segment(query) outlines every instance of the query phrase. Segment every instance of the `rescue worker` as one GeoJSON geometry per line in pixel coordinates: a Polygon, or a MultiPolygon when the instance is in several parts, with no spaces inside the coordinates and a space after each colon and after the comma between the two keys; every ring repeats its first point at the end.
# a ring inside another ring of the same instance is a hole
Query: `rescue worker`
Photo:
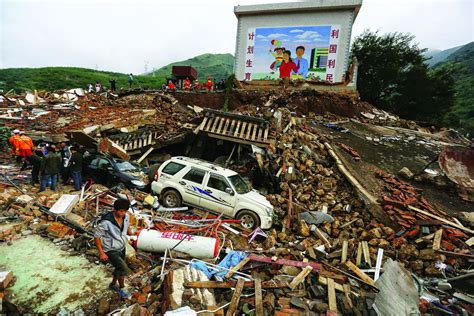
{"type": "Polygon", "coordinates": [[[174,93],[175,91],[175,85],[171,79],[168,84],[167,90],[169,91],[167,92],[174,93]]]}
{"type": "Polygon", "coordinates": [[[34,145],[32,139],[26,135],[25,135],[24,131],[20,131],[20,137],[18,141],[19,154],[23,163],[22,168],[21,166],[21,171],[25,170],[28,165],[28,157],[32,155],[33,153],[33,149],[34,145]]]}
{"type": "Polygon", "coordinates": [[[194,89],[197,91],[195,92],[199,92],[200,88],[200,85],[199,80],[196,79],[195,82],[194,89]]]}
{"type": "Polygon", "coordinates": [[[113,211],[105,214],[101,217],[95,236],[95,240],[96,246],[99,252],[99,257],[102,262],[108,262],[115,268],[112,281],[109,285],[109,289],[117,291],[122,298],[126,298],[131,295],[125,289],[125,278],[129,273],[129,269],[125,260],[126,256],[126,245],[128,241],[127,235],[132,235],[130,228],[130,219],[127,213],[131,203],[125,199],[118,199],[114,202],[113,211]]]}
{"type": "Polygon", "coordinates": [[[9,138],[9,142],[12,148],[12,156],[14,156],[17,160],[18,162],[18,158],[20,155],[20,151],[18,146],[18,142],[20,138],[20,132],[17,128],[13,131],[13,135],[9,138]]]}

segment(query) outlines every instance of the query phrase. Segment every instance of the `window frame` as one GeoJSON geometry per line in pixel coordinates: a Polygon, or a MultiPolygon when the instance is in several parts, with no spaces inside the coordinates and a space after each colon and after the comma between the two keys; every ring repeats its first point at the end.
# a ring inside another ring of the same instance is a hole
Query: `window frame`
{"type": "Polygon", "coordinates": [[[188,181],[201,185],[203,185],[206,175],[207,171],[195,167],[191,167],[189,171],[184,174],[181,179],[182,180],[188,181]],[[201,172],[203,173],[201,182],[196,182],[190,179],[186,179],[185,177],[192,172],[194,172],[195,171],[201,172]]]}
{"type": "Polygon", "coordinates": [[[209,185],[211,180],[213,176],[219,180],[221,180],[226,184],[226,188],[230,188],[233,191],[235,191],[232,186],[227,180],[226,177],[223,176],[219,174],[213,173],[211,172],[209,175],[206,187],[212,189],[217,190],[221,192],[229,194],[229,193],[224,190],[226,189],[222,190],[218,189],[219,188],[212,187],[209,185]]]}
{"type": "Polygon", "coordinates": [[[174,176],[184,169],[185,167],[186,169],[186,165],[182,164],[179,163],[174,161],[171,161],[165,165],[161,170],[161,173],[163,173],[170,176],[174,176]],[[165,171],[165,169],[172,164],[173,164],[177,165],[182,166],[180,169],[173,173],[169,173],[165,171]]]}

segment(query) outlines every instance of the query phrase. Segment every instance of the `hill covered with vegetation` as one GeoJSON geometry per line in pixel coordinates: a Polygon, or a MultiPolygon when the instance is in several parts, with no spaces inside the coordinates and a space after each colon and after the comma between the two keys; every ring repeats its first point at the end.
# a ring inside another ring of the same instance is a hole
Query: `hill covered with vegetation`
{"type": "Polygon", "coordinates": [[[455,87],[454,105],[446,116],[446,124],[453,126],[467,132],[471,132],[471,136],[474,136],[474,42],[471,42],[454,51],[453,53],[448,56],[440,63],[436,64],[433,68],[435,69],[443,67],[451,69],[455,84],[454,89],[455,87]]]}
{"type": "Polygon", "coordinates": [[[156,77],[171,77],[172,66],[191,66],[197,69],[199,80],[205,80],[209,76],[215,80],[226,79],[233,73],[233,68],[234,58],[232,54],[202,54],[186,60],[172,63],[146,75],[150,76],[154,73],[156,77]]]}
{"type": "MultiPolygon", "coordinates": [[[[46,67],[42,68],[14,68],[0,69],[0,89],[6,92],[13,88],[17,93],[27,90],[48,90],[52,91],[60,89],[80,88],[87,88],[89,82],[93,84],[98,80],[105,88],[110,86],[109,80],[114,78],[117,82],[117,88],[128,87],[128,75],[121,73],[94,70],[92,69],[72,67],[46,67]]],[[[134,76],[134,86],[145,88],[159,88],[165,82],[164,78],[149,76],[134,76]]]]}

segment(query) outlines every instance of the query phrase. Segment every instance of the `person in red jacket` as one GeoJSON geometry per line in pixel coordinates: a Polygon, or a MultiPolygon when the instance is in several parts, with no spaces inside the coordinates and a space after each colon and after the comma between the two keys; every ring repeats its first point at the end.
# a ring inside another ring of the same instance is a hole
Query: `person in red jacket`
{"type": "MultiPolygon", "coordinates": [[[[279,71],[280,73],[279,78],[290,78],[291,71],[293,71],[296,73],[298,72],[298,68],[296,64],[292,61],[291,54],[290,50],[285,50],[283,54],[283,60],[279,67],[279,71]]],[[[274,65],[275,62],[269,67],[273,69],[274,65]]]]}
{"type": "Polygon", "coordinates": [[[184,81],[184,89],[186,90],[190,90],[191,86],[191,82],[190,82],[189,78],[186,78],[184,81]]]}
{"type": "Polygon", "coordinates": [[[209,93],[211,91],[213,86],[213,82],[210,76],[208,76],[208,78],[206,82],[206,88],[209,93]]]}
{"type": "Polygon", "coordinates": [[[175,91],[175,85],[171,79],[168,84],[167,90],[169,91],[167,92],[174,93],[175,91]]]}

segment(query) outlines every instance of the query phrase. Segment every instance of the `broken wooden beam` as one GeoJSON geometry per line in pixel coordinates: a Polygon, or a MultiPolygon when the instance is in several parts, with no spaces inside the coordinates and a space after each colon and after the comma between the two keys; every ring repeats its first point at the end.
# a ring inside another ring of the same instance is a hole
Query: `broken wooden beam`
{"type": "Polygon", "coordinates": [[[367,284],[368,284],[375,287],[375,281],[362,271],[350,261],[347,261],[345,264],[348,268],[354,272],[359,278],[367,284]]]}
{"type": "Polygon", "coordinates": [[[304,281],[307,276],[313,269],[311,266],[306,266],[292,281],[289,286],[292,290],[296,289],[296,288],[300,283],[304,281]]]}
{"type": "Polygon", "coordinates": [[[255,315],[258,316],[264,316],[263,302],[262,293],[262,283],[261,279],[257,277],[255,280],[255,306],[256,310],[255,315]]]}
{"type": "Polygon", "coordinates": [[[232,297],[231,302],[227,311],[226,316],[234,316],[236,312],[237,308],[240,298],[244,285],[245,282],[244,279],[239,279],[235,288],[235,290],[232,297]]]}
{"type": "Polygon", "coordinates": [[[328,277],[327,282],[328,299],[329,305],[329,310],[334,312],[337,313],[337,305],[335,289],[335,283],[333,279],[329,278],[328,277]]]}
{"type": "Polygon", "coordinates": [[[251,260],[247,257],[242,260],[235,266],[231,268],[225,276],[225,278],[231,278],[234,273],[240,269],[251,260]]]}
{"type": "Polygon", "coordinates": [[[311,266],[315,272],[321,270],[321,264],[312,262],[305,262],[292,260],[282,259],[272,258],[263,256],[259,256],[254,254],[251,254],[247,257],[252,261],[263,262],[265,263],[283,265],[299,267],[303,268],[307,266],[311,266]]]}
{"type": "Polygon", "coordinates": [[[436,251],[437,250],[439,250],[441,246],[441,242],[443,230],[443,228],[440,228],[435,232],[432,249],[436,251]]]}
{"type": "MultiPolygon", "coordinates": [[[[231,288],[236,287],[237,281],[226,281],[222,282],[216,281],[189,281],[184,283],[184,287],[189,288],[231,288]]],[[[261,287],[264,289],[272,289],[283,288],[288,287],[288,282],[284,281],[279,281],[273,280],[271,281],[265,281],[261,282],[261,287]]],[[[253,288],[256,284],[252,281],[244,282],[244,287],[249,288],[253,288]]]]}

